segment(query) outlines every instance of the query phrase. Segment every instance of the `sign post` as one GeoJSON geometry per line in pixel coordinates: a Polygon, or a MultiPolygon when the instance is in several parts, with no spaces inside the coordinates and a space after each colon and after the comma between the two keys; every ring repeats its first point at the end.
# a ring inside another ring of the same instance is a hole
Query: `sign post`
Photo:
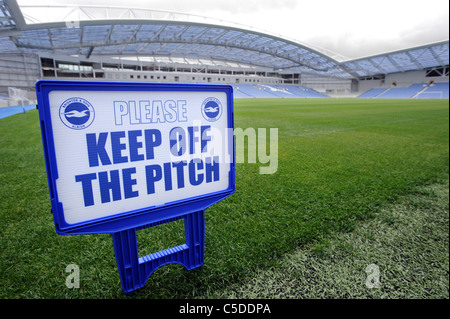
{"type": "Polygon", "coordinates": [[[205,209],[232,194],[235,189],[233,120],[233,93],[231,86],[220,85],[131,83],[52,81],[39,81],[36,85],[39,113],[51,203],[56,232],[61,235],[112,233],[115,255],[124,292],[130,292],[144,286],[149,276],[158,268],[169,263],[178,263],[190,270],[201,266],[204,261],[205,209]],[[184,218],[185,234],[185,244],[139,258],[135,231],[184,218]]]}

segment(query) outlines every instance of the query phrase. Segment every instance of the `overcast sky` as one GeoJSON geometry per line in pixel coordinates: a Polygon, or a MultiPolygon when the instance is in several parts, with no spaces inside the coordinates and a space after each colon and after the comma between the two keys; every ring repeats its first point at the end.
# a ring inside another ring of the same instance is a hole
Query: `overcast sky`
{"type": "MultiPolygon", "coordinates": [[[[41,0],[39,4],[55,3],[59,4],[68,3],[95,5],[137,7],[182,12],[235,22],[246,25],[330,50],[350,58],[354,58],[392,51],[449,39],[449,0],[443,0],[316,0],[157,0],[41,0]]],[[[18,0],[19,4],[36,4],[37,0],[18,0]]]]}

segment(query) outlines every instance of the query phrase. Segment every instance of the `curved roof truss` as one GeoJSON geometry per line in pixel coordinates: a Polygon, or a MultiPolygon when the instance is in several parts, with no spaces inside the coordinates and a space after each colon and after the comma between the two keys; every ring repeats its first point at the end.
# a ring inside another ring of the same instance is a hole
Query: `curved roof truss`
{"type": "Polygon", "coordinates": [[[7,32],[8,38],[2,38],[0,44],[0,52],[7,50],[26,52],[49,52],[55,54],[95,56],[166,56],[184,58],[202,58],[270,68],[277,71],[293,68],[305,72],[337,77],[352,77],[341,68],[336,60],[318,51],[300,43],[273,35],[253,30],[234,24],[198,16],[142,9],[119,8],[38,6],[18,7],[16,1],[4,0],[5,6],[12,14],[15,26],[11,26],[7,32]],[[50,23],[45,17],[60,21],[50,23]],[[41,16],[39,21],[35,16],[41,16]]]}
{"type": "Polygon", "coordinates": [[[418,70],[440,66],[444,66],[449,64],[449,41],[445,41],[431,44],[382,54],[353,60],[344,62],[340,65],[350,73],[358,77],[364,77],[385,74],[418,70]]]}
{"type": "Polygon", "coordinates": [[[122,8],[118,7],[37,5],[19,6],[16,0],[0,0],[0,53],[49,53],[57,55],[75,55],[87,58],[92,56],[107,57],[164,57],[182,59],[194,59],[234,63],[240,65],[286,73],[310,73],[322,76],[342,78],[356,78],[449,65],[449,45],[448,41],[357,59],[349,60],[320,48],[316,48],[264,31],[259,31],[251,27],[195,15],[138,8],[122,8]]]}

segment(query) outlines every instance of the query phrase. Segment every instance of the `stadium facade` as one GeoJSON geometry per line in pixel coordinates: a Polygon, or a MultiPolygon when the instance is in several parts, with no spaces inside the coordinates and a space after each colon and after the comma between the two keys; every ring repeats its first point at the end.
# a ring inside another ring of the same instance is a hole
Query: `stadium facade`
{"type": "Polygon", "coordinates": [[[26,90],[32,100],[35,82],[40,79],[115,81],[130,81],[204,83],[227,83],[235,86],[235,97],[281,97],[296,96],[313,97],[340,96],[357,96],[372,89],[377,89],[373,96],[392,95],[394,91],[386,92],[391,88],[409,88],[418,83],[423,84],[414,91],[414,96],[424,93],[430,83],[447,83],[440,95],[425,95],[430,98],[448,98],[449,66],[449,40],[383,54],[350,60],[321,48],[317,48],[283,37],[233,23],[195,15],[136,8],[81,6],[54,6],[35,5],[19,6],[16,0],[0,0],[0,94],[6,95],[10,87],[26,90]]]}

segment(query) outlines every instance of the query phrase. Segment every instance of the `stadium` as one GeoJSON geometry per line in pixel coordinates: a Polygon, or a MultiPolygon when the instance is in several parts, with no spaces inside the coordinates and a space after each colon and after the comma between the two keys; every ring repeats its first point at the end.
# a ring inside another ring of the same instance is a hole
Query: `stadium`
{"type": "MultiPolygon", "coordinates": [[[[232,86],[236,112],[236,127],[279,128],[279,169],[274,175],[258,175],[259,164],[243,163],[236,166],[237,194],[212,208],[207,218],[205,267],[193,274],[180,267],[164,267],[153,275],[137,298],[293,298],[448,298],[448,189],[448,138],[449,40],[349,60],[331,51],[243,25],[191,14],[138,8],[86,5],[19,5],[16,0],[0,0],[0,126],[2,134],[2,237],[2,298],[122,298],[110,238],[99,236],[56,236],[51,218],[37,111],[35,84],[40,80],[152,83],[226,84],[232,86]],[[428,254],[422,252],[420,261],[396,260],[405,268],[393,270],[392,252],[379,250],[380,257],[372,262],[361,257],[358,275],[349,264],[332,270],[325,263],[309,266],[334,272],[346,286],[343,290],[337,283],[314,275],[297,277],[303,270],[288,264],[301,257],[298,248],[321,262],[327,258],[358,258],[364,249],[349,241],[335,238],[363,229],[363,242],[373,244],[389,235],[377,233],[377,229],[396,227],[396,223],[409,225],[406,231],[410,234],[429,226],[427,235],[433,236],[433,226],[441,230],[436,238],[391,238],[400,244],[420,242],[404,254],[413,258],[429,244],[447,243],[447,247],[436,247],[428,254]],[[405,207],[414,207],[414,211],[433,215],[434,219],[421,216],[420,226],[397,212],[387,211],[386,205],[405,201],[404,196],[411,200],[405,207]],[[83,272],[82,289],[66,289],[64,268],[71,263],[79,264],[83,272]],[[367,289],[364,283],[366,266],[375,263],[382,269],[382,289],[367,289]],[[428,272],[427,267],[435,268],[430,278],[413,279],[415,272],[428,272]],[[351,276],[360,276],[359,284],[349,283],[351,276]],[[259,282],[266,282],[276,278],[267,287],[259,282]],[[280,292],[291,289],[292,295],[280,292]],[[85,253],[76,247],[85,247],[85,253]]],[[[151,251],[181,241],[177,222],[144,241],[151,251]]]]}
{"type": "Polygon", "coordinates": [[[2,1],[1,68],[0,94],[7,97],[8,87],[15,87],[30,92],[34,92],[34,83],[39,79],[122,81],[180,82],[187,83],[225,83],[233,85],[236,98],[288,98],[343,97],[388,98],[448,98],[448,73],[449,45],[448,41],[352,60],[342,61],[340,57],[327,54],[326,50],[317,49],[277,36],[263,33],[235,24],[187,14],[140,9],[111,7],[77,6],[52,7],[40,5],[19,6],[15,1],[2,1]],[[429,87],[430,81],[437,85],[429,87]]]}

